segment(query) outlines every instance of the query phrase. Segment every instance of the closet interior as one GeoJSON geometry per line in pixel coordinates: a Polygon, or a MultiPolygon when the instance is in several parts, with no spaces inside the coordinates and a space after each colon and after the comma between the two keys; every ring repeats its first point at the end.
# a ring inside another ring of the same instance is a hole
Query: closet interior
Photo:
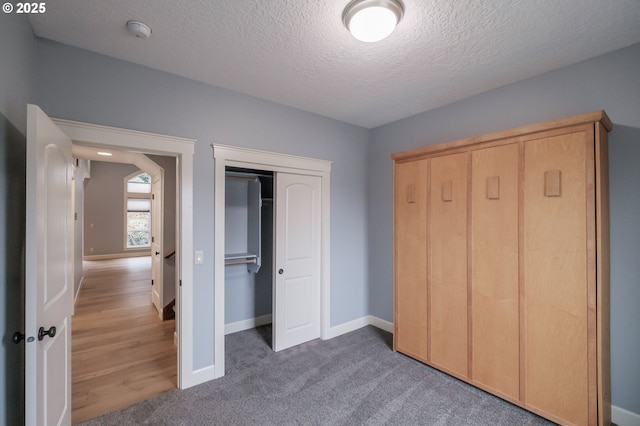
{"type": "Polygon", "coordinates": [[[231,167],[225,167],[225,325],[246,321],[254,321],[256,325],[271,323],[273,277],[272,273],[273,255],[273,172],[231,167]]]}

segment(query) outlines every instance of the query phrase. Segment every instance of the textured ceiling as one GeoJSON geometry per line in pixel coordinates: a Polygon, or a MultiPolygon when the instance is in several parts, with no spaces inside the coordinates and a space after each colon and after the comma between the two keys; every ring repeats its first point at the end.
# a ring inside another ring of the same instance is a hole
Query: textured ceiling
{"type": "Polygon", "coordinates": [[[258,97],[368,128],[372,128],[557,68],[640,42],[640,0],[404,0],[405,14],[396,31],[387,39],[375,44],[359,42],[342,25],[341,15],[347,0],[57,0],[47,3],[46,14],[29,16],[36,35],[258,97]],[[148,40],[137,39],[127,32],[125,25],[129,19],[138,19],[148,24],[154,32],[148,40]]]}

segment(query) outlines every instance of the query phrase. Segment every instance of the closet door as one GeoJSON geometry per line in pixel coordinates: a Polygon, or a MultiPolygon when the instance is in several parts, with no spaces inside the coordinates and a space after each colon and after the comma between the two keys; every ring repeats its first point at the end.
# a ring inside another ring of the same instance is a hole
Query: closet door
{"type": "Polygon", "coordinates": [[[593,125],[582,131],[525,142],[524,213],[524,269],[525,331],[524,336],[525,354],[524,373],[526,406],[572,424],[594,424],[596,409],[593,403],[596,387],[589,370],[594,369],[595,345],[590,345],[589,324],[592,319],[595,325],[595,226],[593,125]]]}
{"type": "Polygon", "coordinates": [[[514,144],[478,150],[472,153],[471,248],[472,302],[472,380],[514,400],[519,400],[519,254],[518,248],[519,146],[514,144]]]}
{"type": "Polygon", "coordinates": [[[395,164],[395,216],[395,262],[394,349],[424,361],[428,361],[427,341],[427,179],[428,159],[395,164]]]}
{"type": "Polygon", "coordinates": [[[468,342],[467,313],[468,309],[467,292],[467,209],[468,179],[467,153],[461,153],[432,158],[430,167],[429,228],[430,238],[428,274],[429,278],[429,303],[430,358],[432,363],[447,371],[464,377],[468,377],[468,342]]]}
{"type": "Polygon", "coordinates": [[[320,319],[321,211],[321,177],[313,176],[278,173],[276,177],[275,236],[275,270],[274,289],[275,309],[273,315],[273,347],[276,352],[320,337],[320,319]]]}

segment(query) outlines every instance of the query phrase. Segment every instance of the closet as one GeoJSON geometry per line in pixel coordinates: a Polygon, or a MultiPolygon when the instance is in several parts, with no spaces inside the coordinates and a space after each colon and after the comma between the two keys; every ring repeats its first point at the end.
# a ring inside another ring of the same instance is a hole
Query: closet
{"type": "Polygon", "coordinates": [[[225,323],[238,323],[244,321],[254,321],[259,325],[271,322],[272,304],[273,222],[273,172],[227,167],[225,174],[225,279],[228,288],[225,293],[226,313],[225,323]]]}
{"type": "Polygon", "coordinates": [[[590,425],[610,423],[609,342],[608,178],[607,135],[613,125],[603,110],[576,116],[393,154],[394,166],[394,349],[560,424],[590,425]]]}

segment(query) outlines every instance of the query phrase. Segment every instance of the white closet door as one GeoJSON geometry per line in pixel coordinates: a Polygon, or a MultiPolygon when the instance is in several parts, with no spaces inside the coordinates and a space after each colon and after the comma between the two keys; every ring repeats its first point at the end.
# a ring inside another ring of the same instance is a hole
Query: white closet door
{"type": "Polygon", "coordinates": [[[321,198],[321,177],[279,173],[276,175],[275,259],[274,284],[273,347],[276,352],[320,337],[320,312],[321,198]]]}

